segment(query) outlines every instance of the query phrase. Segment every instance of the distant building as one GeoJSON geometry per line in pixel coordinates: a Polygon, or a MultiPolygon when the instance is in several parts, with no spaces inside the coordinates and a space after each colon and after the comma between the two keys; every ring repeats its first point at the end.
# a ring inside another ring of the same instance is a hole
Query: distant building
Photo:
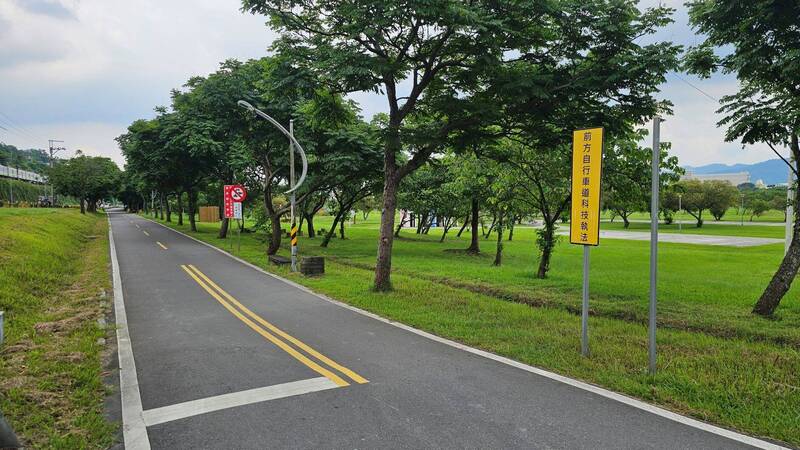
{"type": "Polygon", "coordinates": [[[755,188],[758,189],[766,189],[767,187],[767,186],[762,179],[760,179],[755,182],[755,188]]]}
{"type": "Polygon", "coordinates": [[[741,184],[750,182],[750,173],[748,172],[727,173],[713,174],[696,174],[692,171],[687,171],[681,179],[689,180],[712,181],[710,180],[726,181],[730,183],[734,186],[737,186],[741,184]]]}

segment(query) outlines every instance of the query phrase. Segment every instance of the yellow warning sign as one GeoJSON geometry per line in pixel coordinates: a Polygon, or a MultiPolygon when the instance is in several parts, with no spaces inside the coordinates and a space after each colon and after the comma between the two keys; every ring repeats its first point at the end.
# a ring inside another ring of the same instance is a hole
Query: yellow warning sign
{"type": "Polygon", "coordinates": [[[573,138],[572,183],[571,197],[570,242],[574,244],[595,246],[599,244],[599,228],[601,184],[604,128],[592,128],[574,131],[573,138]]]}

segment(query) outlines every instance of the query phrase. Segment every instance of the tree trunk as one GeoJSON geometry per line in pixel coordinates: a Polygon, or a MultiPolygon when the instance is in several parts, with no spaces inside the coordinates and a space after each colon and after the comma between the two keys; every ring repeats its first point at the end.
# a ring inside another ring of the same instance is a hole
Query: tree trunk
{"type": "Polygon", "coordinates": [[[313,218],[314,214],[303,214],[305,215],[305,219],[307,223],[308,235],[309,238],[313,238],[316,236],[316,232],[314,228],[313,218]]]}
{"type": "Polygon", "coordinates": [[[218,238],[221,239],[225,239],[227,236],[228,231],[229,227],[229,218],[223,218],[221,221],[220,230],[219,228],[218,238]]]}
{"type": "Polygon", "coordinates": [[[500,266],[502,262],[502,255],[503,245],[502,241],[503,235],[503,219],[501,215],[498,221],[497,230],[496,255],[493,264],[495,266],[500,266]]]}
{"type": "Polygon", "coordinates": [[[791,287],[793,281],[796,277],[800,268],[800,196],[796,192],[794,202],[794,221],[792,239],[789,248],[778,269],[753,309],[753,313],[764,316],[768,316],[772,315],[782,299],[791,287]]]}
{"type": "Polygon", "coordinates": [[[428,215],[426,214],[420,216],[418,222],[416,229],[416,234],[421,234],[424,227],[428,220],[428,215]]]}
{"type": "Polygon", "coordinates": [[[497,223],[497,218],[498,217],[494,216],[492,222],[490,226],[486,231],[483,238],[488,239],[495,227],[497,223]]]}
{"type": "Polygon", "coordinates": [[[166,220],[169,224],[170,223],[172,222],[171,217],[171,209],[168,196],[166,196],[165,204],[166,208],[166,220]]]}
{"type": "Polygon", "coordinates": [[[183,207],[182,192],[178,192],[177,196],[178,218],[178,225],[183,225],[183,215],[184,211],[183,207]]]}
{"type": "Polygon", "coordinates": [[[340,222],[344,220],[341,207],[340,210],[335,217],[333,222],[330,228],[327,232],[320,246],[323,247],[327,247],[331,239],[336,232],[337,226],[340,222]]]}
{"type": "Polygon", "coordinates": [[[267,251],[267,255],[275,255],[277,252],[279,250],[282,238],[282,232],[280,220],[280,215],[272,213],[274,214],[270,214],[271,228],[271,233],[270,240],[267,251]]]}
{"type": "Polygon", "coordinates": [[[193,233],[197,231],[195,216],[197,199],[197,193],[193,190],[187,191],[189,207],[189,213],[190,229],[193,233]]]}
{"type": "Polygon", "coordinates": [[[510,222],[509,229],[508,241],[511,242],[513,238],[513,235],[516,223],[516,219],[513,215],[510,222]]]}
{"type": "Polygon", "coordinates": [[[345,238],[344,223],[345,225],[346,218],[347,217],[343,216],[339,223],[339,231],[340,239],[344,240],[345,238]]]}
{"type": "Polygon", "coordinates": [[[480,253],[478,233],[479,221],[479,202],[477,196],[473,196],[471,203],[471,242],[470,246],[466,249],[467,253],[476,255],[480,253]]]}
{"type": "MultiPolygon", "coordinates": [[[[392,289],[391,278],[391,261],[394,236],[394,227],[397,199],[397,191],[400,179],[394,166],[394,154],[395,149],[388,149],[393,153],[390,159],[385,165],[384,176],[383,207],[381,213],[381,219],[380,232],[374,282],[374,289],[378,291],[388,291],[392,289]]],[[[399,142],[397,142],[397,148],[399,148],[399,142]]]]}
{"type": "Polygon", "coordinates": [[[81,214],[85,214],[86,212],[85,204],[84,203],[84,199],[82,198],[79,200],[80,204],[80,212],[81,214]]]}
{"type": "Polygon", "coordinates": [[[165,214],[164,216],[165,211],[164,202],[165,204],[164,198],[164,194],[160,192],[159,199],[159,210],[160,220],[165,220],[165,214]]]}
{"type": "Polygon", "coordinates": [[[630,225],[630,222],[628,218],[628,215],[621,214],[621,216],[623,220],[624,225],[624,229],[628,229],[630,225]]]}
{"type": "Polygon", "coordinates": [[[546,279],[549,268],[552,252],[555,245],[555,225],[554,220],[549,220],[545,218],[544,221],[544,229],[542,230],[540,259],[536,277],[540,279],[546,279]]]}
{"type": "Polygon", "coordinates": [[[462,234],[468,225],[469,223],[469,216],[467,216],[464,220],[462,226],[456,236],[460,238],[462,234]]]}
{"type": "Polygon", "coordinates": [[[297,229],[297,233],[298,237],[303,235],[302,229],[303,231],[303,225],[305,220],[306,214],[301,210],[298,215],[299,219],[297,229]]]}
{"type": "Polygon", "coordinates": [[[404,214],[394,233],[394,237],[399,237],[399,234],[402,228],[407,222],[407,216],[404,214]]]}

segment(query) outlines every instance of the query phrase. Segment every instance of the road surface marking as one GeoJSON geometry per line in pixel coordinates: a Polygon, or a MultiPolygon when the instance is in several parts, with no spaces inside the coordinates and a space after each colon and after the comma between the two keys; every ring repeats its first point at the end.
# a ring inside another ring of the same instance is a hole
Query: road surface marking
{"type": "Polygon", "coordinates": [[[165,245],[158,241],[156,242],[163,250],[167,250],[168,249],[165,245]]]}
{"type": "Polygon", "coordinates": [[[219,292],[228,300],[253,319],[270,330],[324,363],[349,377],[355,382],[359,384],[364,384],[369,382],[356,373],[349,369],[340,365],[307,345],[298,339],[281,330],[272,324],[256,314],[239,302],[216,284],[194,266],[190,264],[188,267],[190,268],[205,281],[219,292]]]}
{"type": "Polygon", "coordinates": [[[175,233],[220,253],[258,272],[287,284],[322,300],[362,315],[439,343],[489,359],[546,378],[592,393],[693,428],[707,432],[762,449],[790,450],[783,446],[694,419],[619,393],[552,372],[486,351],[477,349],[455,341],[447,339],[389,319],[318,293],[309,288],[277,275],[229,253],[222,249],[177,230],[149,219],[145,219],[175,233]]]}
{"type": "Polygon", "coordinates": [[[185,264],[180,267],[214,298],[235,316],[265,338],[279,347],[305,365],[340,386],[346,386],[350,384],[329,370],[322,367],[262,328],[243,315],[230,304],[195,274],[185,264]]]}
{"type": "Polygon", "coordinates": [[[337,388],[339,386],[325,377],[314,378],[220,395],[152,409],[143,412],[144,421],[146,426],[151,426],[167,422],[225,409],[314,392],[337,388]]]}
{"type": "Polygon", "coordinates": [[[139,228],[140,228],[139,224],[135,224],[136,227],[139,228]]]}
{"type": "Polygon", "coordinates": [[[119,265],[109,215],[109,238],[112,267],[113,290],[118,356],[120,371],[120,390],[123,430],[124,447],[129,450],[150,450],[150,444],[142,412],[142,406],[136,370],[127,323],[119,265]]]}
{"type": "Polygon", "coordinates": [[[143,230],[143,232],[146,236],[150,236],[150,235],[147,231],[143,230]]]}

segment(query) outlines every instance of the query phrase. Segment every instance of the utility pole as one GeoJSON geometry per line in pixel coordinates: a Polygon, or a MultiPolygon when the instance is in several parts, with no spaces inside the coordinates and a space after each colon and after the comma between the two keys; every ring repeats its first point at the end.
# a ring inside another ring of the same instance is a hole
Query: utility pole
{"type": "MultiPolygon", "coordinates": [[[[50,161],[49,160],[51,171],[54,167],[54,155],[59,151],[65,150],[65,147],[54,147],[54,143],[62,143],[65,141],[61,140],[50,139],[48,141],[50,161]]],[[[51,206],[55,206],[55,202],[54,189],[52,182],[50,183],[51,193],[50,200],[51,206]]]]}
{"type": "Polygon", "coordinates": [[[295,216],[296,198],[294,190],[295,186],[294,148],[291,137],[293,137],[293,119],[290,119],[289,128],[290,139],[289,140],[289,155],[290,177],[290,212],[291,230],[290,235],[291,243],[291,270],[296,273],[297,270],[297,228],[295,216]]]}
{"type": "Polygon", "coordinates": [[[656,372],[656,329],[657,323],[656,318],[657,296],[657,262],[658,240],[658,223],[660,176],[660,124],[663,120],[657,116],[653,120],[652,170],[651,219],[650,260],[650,288],[649,311],[649,373],[653,376],[656,372]]]}

